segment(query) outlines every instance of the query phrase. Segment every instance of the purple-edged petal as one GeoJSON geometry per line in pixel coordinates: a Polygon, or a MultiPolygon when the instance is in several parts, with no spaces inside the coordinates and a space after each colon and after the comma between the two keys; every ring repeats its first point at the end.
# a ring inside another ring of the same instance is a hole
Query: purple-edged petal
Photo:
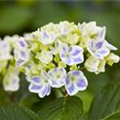
{"type": "Polygon", "coordinates": [[[21,47],[21,49],[25,48],[29,47],[28,46],[24,38],[22,36],[17,42],[17,46],[20,50],[21,47]]]}
{"type": "Polygon", "coordinates": [[[78,79],[77,84],[78,89],[81,90],[81,91],[86,89],[88,85],[88,83],[86,77],[81,77],[83,78],[78,79]]]}
{"type": "Polygon", "coordinates": [[[102,59],[107,56],[110,52],[110,50],[106,48],[103,48],[95,52],[94,56],[95,54],[95,58],[96,56],[98,59],[102,59]]]}
{"type": "Polygon", "coordinates": [[[43,90],[37,94],[40,96],[38,97],[42,98],[49,95],[51,91],[51,87],[49,86],[45,86],[43,90]]]}
{"type": "Polygon", "coordinates": [[[105,42],[101,41],[97,43],[95,47],[97,49],[99,49],[103,47],[104,43],[105,42]]]}
{"type": "Polygon", "coordinates": [[[109,42],[105,41],[106,43],[106,47],[111,50],[117,50],[117,48],[111,44],[109,42]]]}
{"type": "Polygon", "coordinates": [[[69,51],[68,51],[72,57],[76,57],[81,54],[83,53],[83,49],[80,47],[76,45],[72,46],[70,46],[69,51]]]}
{"type": "Polygon", "coordinates": [[[71,84],[71,86],[67,88],[66,89],[67,93],[72,96],[73,95],[74,95],[78,92],[77,87],[76,89],[74,84],[71,84]]]}
{"type": "Polygon", "coordinates": [[[29,86],[29,91],[34,93],[38,93],[42,91],[44,85],[35,85],[31,83],[29,86]]]}

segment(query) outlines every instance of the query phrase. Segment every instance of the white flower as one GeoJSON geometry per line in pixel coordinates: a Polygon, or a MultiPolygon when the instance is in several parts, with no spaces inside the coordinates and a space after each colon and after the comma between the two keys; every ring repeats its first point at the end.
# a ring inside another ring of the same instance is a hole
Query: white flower
{"type": "Polygon", "coordinates": [[[48,71],[49,81],[49,82],[52,87],[58,88],[62,87],[65,83],[66,72],[64,68],[61,68],[57,67],[59,68],[54,68],[48,71]]]}
{"type": "Polygon", "coordinates": [[[14,52],[14,56],[16,61],[17,67],[19,67],[23,65],[28,62],[28,61],[30,58],[29,50],[27,49],[20,49],[22,50],[18,49],[15,49],[14,52]]]}
{"type": "Polygon", "coordinates": [[[10,54],[11,50],[10,46],[7,42],[3,41],[0,41],[0,60],[7,60],[12,59],[12,55],[10,54]]]}
{"type": "Polygon", "coordinates": [[[39,56],[39,60],[44,63],[47,64],[49,64],[53,59],[52,53],[51,52],[46,50],[42,50],[39,56]]]}
{"type": "Polygon", "coordinates": [[[16,42],[16,49],[24,49],[28,47],[28,45],[24,38],[22,37],[20,37],[16,42]]]}
{"type": "Polygon", "coordinates": [[[44,71],[42,71],[41,74],[41,76],[36,76],[32,77],[31,82],[31,84],[29,86],[29,91],[34,93],[38,93],[39,97],[42,98],[45,96],[48,96],[50,94],[51,90],[51,88],[48,81],[49,81],[49,78],[46,72],[44,71]]]}
{"type": "Polygon", "coordinates": [[[5,36],[3,40],[4,41],[9,44],[12,48],[15,48],[16,47],[16,43],[19,39],[20,37],[18,35],[15,35],[11,36],[5,36]]]}
{"type": "Polygon", "coordinates": [[[110,52],[110,50],[106,47],[105,40],[99,38],[99,39],[94,40],[90,40],[89,42],[89,46],[88,44],[87,49],[91,55],[99,59],[102,59],[107,56],[110,52]]]}
{"type": "Polygon", "coordinates": [[[19,82],[20,80],[18,74],[15,72],[8,72],[5,76],[3,80],[3,85],[5,90],[8,91],[17,91],[19,88],[19,82]]]}
{"type": "Polygon", "coordinates": [[[81,24],[78,24],[78,28],[79,28],[81,32],[82,30],[82,36],[85,36],[83,37],[88,36],[91,38],[94,39],[97,38],[95,37],[105,39],[106,29],[106,27],[99,27],[95,24],[97,23],[93,21],[94,22],[85,23],[85,22],[81,24]]]}
{"type": "Polygon", "coordinates": [[[59,35],[66,35],[77,29],[78,28],[72,21],[71,23],[67,21],[63,21],[58,24],[59,31],[59,35]]]}
{"type": "Polygon", "coordinates": [[[86,89],[88,85],[88,84],[87,80],[82,71],[73,70],[75,71],[70,71],[67,75],[65,81],[65,87],[68,94],[72,96],[73,95],[75,95],[78,91],[82,91],[86,89]]]}
{"type": "Polygon", "coordinates": [[[52,44],[55,40],[57,36],[53,31],[50,32],[46,30],[40,30],[42,31],[38,31],[38,37],[41,43],[46,44],[44,45],[52,44]]]}
{"type": "Polygon", "coordinates": [[[119,56],[114,54],[115,53],[110,53],[106,58],[107,64],[111,66],[115,63],[118,63],[120,61],[120,57],[119,56]]]}
{"type": "Polygon", "coordinates": [[[51,53],[55,55],[60,53],[62,46],[63,43],[59,40],[56,40],[54,44],[54,47],[50,46],[49,48],[50,48],[51,53]]]}
{"type": "Polygon", "coordinates": [[[105,61],[105,59],[101,60],[96,58],[92,56],[90,56],[86,61],[84,65],[85,65],[85,67],[89,72],[93,72],[97,74],[101,72],[105,72],[106,59],[105,61]]]}
{"type": "Polygon", "coordinates": [[[61,57],[62,61],[68,65],[72,65],[82,63],[84,60],[83,53],[83,49],[80,47],[76,45],[73,45],[69,47],[68,48],[67,44],[63,44],[60,54],[60,59],[61,57]]]}

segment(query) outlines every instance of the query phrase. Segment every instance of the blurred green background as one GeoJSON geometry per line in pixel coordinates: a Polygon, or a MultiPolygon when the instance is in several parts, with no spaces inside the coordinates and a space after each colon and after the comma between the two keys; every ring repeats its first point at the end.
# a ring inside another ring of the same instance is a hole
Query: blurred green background
{"type": "MultiPolygon", "coordinates": [[[[114,52],[120,56],[120,2],[96,1],[85,1],[77,2],[79,1],[74,2],[74,0],[68,0],[61,2],[57,0],[48,2],[49,1],[38,1],[34,0],[26,1],[22,0],[18,0],[16,1],[5,2],[1,1],[0,4],[0,37],[2,38],[6,35],[12,35],[16,34],[23,35],[24,33],[31,32],[37,30],[37,28],[42,26],[50,22],[54,22],[56,23],[63,20],[74,21],[75,23],[82,22],[96,21],[98,25],[107,27],[107,33],[106,38],[107,40],[118,48],[118,51],[114,52]]],[[[89,86],[87,90],[85,92],[81,92],[76,95],[80,96],[84,103],[84,109],[87,111],[89,107],[91,101],[93,97],[97,92],[98,91],[110,81],[115,79],[119,77],[120,71],[120,62],[112,67],[106,66],[106,71],[105,73],[101,73],[98,75],[93,74],[95,73],[89,73],[87,72],[85,73],[87,77],[89,82],[89,86]]]]}

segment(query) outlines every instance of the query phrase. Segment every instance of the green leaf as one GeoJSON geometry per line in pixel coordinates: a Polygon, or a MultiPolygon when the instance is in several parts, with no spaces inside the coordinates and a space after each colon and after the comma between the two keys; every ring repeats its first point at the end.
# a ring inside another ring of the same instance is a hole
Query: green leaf
{"type": "Polygon", "coordinates": [[[89,120],[98,120],[102,119],[111,114],[120,109],[120,79],[116,80],[114,80],[112,81],[98,93],[97,94],[93,100],[93,102],[92,102],[89,114],[89,120]]]}
{"type": "Polygon", "coordinates": [[[49,103],[42,107],[38,113],[39,117],[43,120],[78,120],[82,117],[83,113],[83,109],[82,102],[78,97],[67,97],[63,98],[60,98],[50,103],[49,103]]]}
{"type": "Polygon", "coordinates": [[[120,118],[120,110],[116,111],[116,112],[111,114],[105,118],[101,120],[119,120],[120,118]]]}
{"type": "Polygon", "coordinates": [[[41,120],[37,118],[39,117],[33,112],[29,109],[27,108],[16,105],[8,105],[6,106],[0,106],[0,120],[41,120]]]}

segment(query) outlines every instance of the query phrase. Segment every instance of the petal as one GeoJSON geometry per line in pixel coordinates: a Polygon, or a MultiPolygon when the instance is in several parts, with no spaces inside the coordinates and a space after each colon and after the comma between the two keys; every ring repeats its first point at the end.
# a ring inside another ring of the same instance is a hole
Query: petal
{"type": "Polygon", "coordinates": [[[39,76],[36,76],[32,77],[32,78],[31,82],[36,85],[40,85],[42,81],[42,78],[39,76]]]}
{"type": "Polygon", "coordinates": [[[20,48],[26,48],[28,46],[24,38],[22,36],[17,42],[17,47],[20,48]]]}
{"type": "Polygon", "coordinates": [[[111,44],[106,41],[105,40],[107,48],[111,50],[117,50],[117,48],[111,44]]]}
{"type": "Polygon", "coordinates": [[[64,52],[68,52],[68,45],[67,44],[63,44],[62,46],[62,50],[63,54],[64,52]]]}
{"type": "Polygon", "coordinates": [[[69,51],[68,51],[72,57],[76,57],[82,53],[83,53],[83,49],[80,47],[76,45],[72,46],[70,46],[69,51]]]}
{"type": "Polygon", "coordinates": [[[74,59],[72,58],[67,58],[65,62],[67,65],[74,65],[75,63],[74,59]]]}
{"type": "Polygon", "coordinates": [[[81,63],[85,60],[84,59],[83,55],[78,56],[77,58],[73,58],[73,59],[76,65],[77,64],[81,63]]]}
{"type": "Polygon", "coordinates": [[[76,86],[72,83],[70,87],[66,88],[67,93],[72,96],[73,95],[75,95],[78,91],[78,89],[74,87],[76,86]]]}
{"type": "Polygon", "coordinates": [[[38,97],[42,98],[46,96],[47,95],[48,96],[50,94],[51,90],[50,86],[45,86],[43,90],[37,94],[40,96],[38,97]]]}
{"type": "Polygon", "coordinates": [[[94,56],[95,54],[95,58],[96,56],[98,59],[102,59],[107,56],[110,52],[110,50],[106,48],[103,48],[95,52],[94,56]]]}
{"type": "Polygon", "coordinates": [[[78,79],[78,81],[76,83],[77,86],[80,91],[85,90],[87,88],[88,84],[87,80],[85,76],[81,77],[83,78],[78,79]]]}
{"type": "Polygon", "coordinates": [[[98,35],[99,38],[105,39],[106,29],[106,27],[102,27],[104,28],[99,28],[98,35]]]}
{"type": "Polygon", "coordinates": [[[29,91],[34,93],[38,93],[41,92],[44,86],[44,84],[42,85],[35,85],[31,83],[29,86],[29,91]]]}
{"type": "Polygon", "coordinates": [[[104,43],[103,41],[99,41],[99,43],[98,41],[95,47],[97,49],[99,49],[103,47],[104,43]]]}

